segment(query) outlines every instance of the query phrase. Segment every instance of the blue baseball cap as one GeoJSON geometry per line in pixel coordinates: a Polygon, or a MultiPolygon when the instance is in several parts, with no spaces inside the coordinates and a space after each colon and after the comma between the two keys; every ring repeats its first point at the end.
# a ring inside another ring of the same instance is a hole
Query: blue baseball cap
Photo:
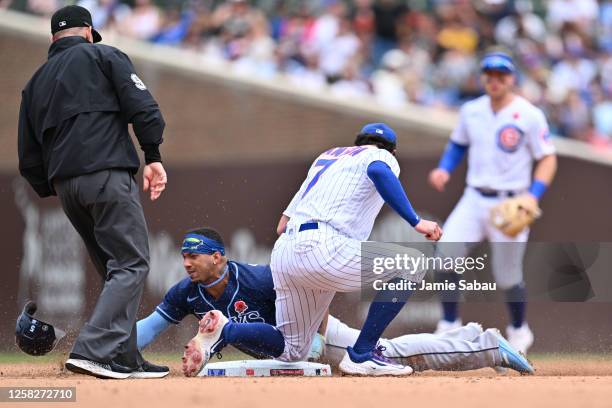
{"type": "Polygon", "coordinates": [[[482,72],[490,71],[494,71],[503,72],[509,74],[516,74],[516,67],[514,64],[512,57],[504,53],[498,52],[496,53],[491,53],[486,55],[483,59],[480,66],[482,72]]]}
{"type": "Polygon", "coordinates": [[[362,128],[360,133],[363,134],[375,135],[381,137],[391,143],[396,144],[397,140],[396,134],[394,130],[386,124],[382,123],[371,123],[367,124],[362,128]]]}

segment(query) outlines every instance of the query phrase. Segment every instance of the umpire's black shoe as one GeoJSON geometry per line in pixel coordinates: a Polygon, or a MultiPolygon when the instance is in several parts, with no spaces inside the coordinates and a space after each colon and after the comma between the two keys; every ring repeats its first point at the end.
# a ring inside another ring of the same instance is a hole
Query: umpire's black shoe
{"type": "Polygon", "coordinates": [[[132,374],[133,370],[129,368],[111,361],[110,363],[103,363],[92,360],[77,354],[71,353],[65,364],[66,369],[75,373],[89,375],[99,378],[108,379],[124,379],[129,378],[132,374]]]}
{"type": "Polygon", "coordinates": [[[170,371],[168,366],[161,366],[153,364],[145,360],[143,364],[135,371],[132,372],[131,377],[132,378],[146,379],[149,378],[162,378],[168,375],[170,371]]]}

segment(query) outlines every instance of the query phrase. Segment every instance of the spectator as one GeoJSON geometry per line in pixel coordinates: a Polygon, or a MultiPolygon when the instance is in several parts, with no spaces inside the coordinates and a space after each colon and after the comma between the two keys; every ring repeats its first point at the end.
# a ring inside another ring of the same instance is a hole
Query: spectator
{"type": "Polygon", "coordinates": [[[177,8],[173,8],[164,15],[162,27],[159,32],[152,37],[151,41],[158,44],[174,45],[178,45],[182,43],[188,34],[195,17],[194,13],[189,11],[183,12],[181,13],[177,8]]]}
{"type": "Polygon", "coordinates": [[[337,32],[334,37],[322,45],[320,52],[320,67],[324,74],[328,78],[328,82],[332,83],[339,79],[343,74],[352,60],[356,58],[360,47],[360,42],[356,35],[352,32],[350,22],[347,18],[342,18],[339,23],[337,32]]]}
{"type": "Polygon", "coordinates": [[[117,0],[81,0],[77,4],[89,10],[92,15],[94,27],[104,29],[113,25],[116,18],[128,15],[131,11],[129,7],[125,4],[121,3],[117,0]]]}
{"type": "Polygon", "coordinates": [[[405,89],[403,74],[404,70],[408,70],[409,58],[407,54],[397,48],[389,51],[383,56],[380,69],[374,72],[371,80],[376,100],[383,105],[396,108],[403,106],[408,102],[408,96],[405,89]]]}
{"type": "MultiPolygon", "coordinates": [[[[309,65],[306,61],[308,52],[307,45],[308,40],[311,36],[315,22],[313,17],[303,5],[299,11],[291,15],[281,31],[277,48],[278,58],[280,59],[279,66],[285,67],[289,64],[296,64],[309,65]]],[[[309,55],[315,55],[314,60],[318,60],[318,56],[313,52],[309,55]]]]}
{"type": "Polygon", "coordinates": [[[595,96],[596,101],[593,110],[593,121],[597,139],[599,139],[599,143],[609,144],[612,140],[612,99],[610,93],[603,92],[599,89],[595,96]]]}
{"type": "Polygon", "coordinates": [[[574,23],[585,33],[592,33],[596,21],[599,13],[599,7],[596,0],[549,0],[547,5],[548,9],[547,17],[550,25],[554,30],[560,30],[565,23],[574,23]]]}
{"type": "Polygon", "coordinates": [[[440,48],[444,50],[454,50],[466,54],[473,54],[478,44],[478,36],[475,30],[470,27],[465,25],[461,20],[454,7],[449,3],[443,3],[438,7],[437,12],[441,20],[442,26],[437,36],[437,43],[440,48]]]}
{"type": "Polygon", "coordinates": [[[242,53],[236,62],[235,71],[247,74],[252,74],[261,77],[269,78],[273,77],[276,71],[276,67],[274,59],[275,47],[275,43],[270,35],[267,21],[263,15],[256,13],[252,15],[248,32],[244,38],[244,44],[242,53]]]}
{"type": "Polygon", "coordinates": [[[158,8],[151,3],[151,0],[135,0],[135,6],[127,16],[118,21],[117,28],[119,33],[136,39],[147,40],[153,37],[160,29],[162,21],[162,17],[158,8]]]}
{"type": "Polygon", "coordinates": [[[375,29],[375,16],[372,5],[372,0],[355,0],[354,10],[351,17],[356,35],[363,39],[371,40],[373,34],[375,29]]]}
{"type": "Polygon", "coordinates": [[[341,77],[330,85],[330,90],[333,95],[344,98],[349,100],[353,98],[362,98],[370,94],[370,90],[367,81],[360,77],[357,65],[354,61],[352,61],[345,65],[341,77]]]}
{"type": "Polygon", "coordinates": [[[561,111],[560,122],[562,133],[572,138],[586,140],[589,134],[590,122],[590,116],[588,107],[584,100],[580,96],[576,90],[570,90],[560,110],[561,111]]]}
{"type": "Polygon", "coordinates": [[[517,6],[517,12],[509,15],[501,19],[497,24],[495,28],[495,38],[497,43],[502,44],[508,47],[512,47],[517,41],[524,40],[531,40],[540,43],[544,42],[547,34],[546,30],[546,26],[543,20],[537,15],[532,12],[531,3],[522,2],[520,7],[517,6]]]}
{"type": "Polygon", "coordinates": [[[27,0],[27,10],[32,13],[44,16],[51,16],[56,10],[63,5],[57,0],[27,0]]]}
{"type": "Polygon", "coordinates": [[[315,20],[311,30],[309,32],[307,43],[305,44],[307,48],[306,52],[311,53],[319,53],[328,43],[336,38],[340,27],[340,21],[346,17],[346,8],[343,2],[339,0],[324,0],[325,12],[315,20]]]}
{"type": "Polygon", "coordinates": [[[604,50],[608,52],[612,52],[612,0],[603,0],[600,6],[601,10],[600,15],[600,28],[598,38],[599,36],[599,46],[604,50]]]}
{"type": "Polygon", "coordinates": [[[317,91],[325,89],[327,85],[327,79],[320,70],[318,64],[318,56],[314,54],[305,55],[304,64],[298,64],[296,63],[288,65],[286,71],[292,84],[296,85],[308,90],[317,91]]]}
{"type": "Polygon", "coordinates": [[[597,68],[594,62],[583,57],[583,49],[579,46],[570,46],[567,48],[566,57],[554,66],[549,81],[549,87],[556,87],[560,89],[565,89],[569,91],[585,91],[597,73],[597,68]]]}
{"type": "Polygon", "coordinates": [[[374,42],[372,52],[372,57],[375,67],[380,63],[384,54],[390,50],[397,47],[398,43],[398,27],[403,21],[409,10],[404,3],[397,0],[376,0],[372,7],[374,18],[374,25],[375,31],[374,42]]]}

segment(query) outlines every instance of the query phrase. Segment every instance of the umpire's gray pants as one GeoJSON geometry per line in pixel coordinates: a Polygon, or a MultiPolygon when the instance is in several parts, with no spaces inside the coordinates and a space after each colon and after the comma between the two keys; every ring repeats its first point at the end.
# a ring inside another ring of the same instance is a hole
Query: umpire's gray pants
{"type": "Polygon", "coordinates": [[[137,349],[136,316],[149,266],[149,250],[147,228],[139,196],[139,189],[131,173],[121,169],[110,169],[67,179],[55,180],[55,187],[66,215],[83,239],[95,268],[103,280],[103,287],[92,315],[81,330],[71,352],[101,362],[115,361],[129,367],[138,367],[143,361],[137,349]]]}

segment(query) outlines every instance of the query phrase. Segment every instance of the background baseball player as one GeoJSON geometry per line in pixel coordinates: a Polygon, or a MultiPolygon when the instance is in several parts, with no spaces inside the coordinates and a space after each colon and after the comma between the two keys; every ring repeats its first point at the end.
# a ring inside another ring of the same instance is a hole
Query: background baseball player
{"type": "MultiPolygon", "coordinates": [[[[143,349],[172,324],[178,324],[188,315],[193,315],[200,320],[207,312],[218,309],[233,323],[267,323],[275,326],[275,303],[276,295],[273,288],[272,274],[269,266],[248,264],[232,261],[220,254],[219,263],[214,258],[214,254],[192,252],[198,249],[189,243],[190,234],[196,234],[212,239],[221,244],[216,250],[224,250],[222,237],[214,230],[207,227],[190,231],[182,248],[185,269],[189,276],[170,288],[154,312],[138,322],[138,348],[143,349]]],[[[484,331],[478,323],[469,324],[440,335],[426,334],[406,335],[391,339],[381,339],[380,344],[384,347],[383,354],[388,357],[398,359],[419,371],[428,370],[468,370],[486,367],[507,366],[523,372],[531,372],[530,366],[508,347],[495,328],[484,331]]],[[[359,331],[348,326],[333,316],[329,316],[323,336],[316,333],[308,359],[317,360],[325,353],[325,362],[335,365],[339,364],[347,347],[353,345],[359,335],[359,331]]],[[[277,356],[280,351],[260,349],[253,353],[253,347],[244,348],[242,344],[236,342],[236,347],[257,358],[277,356]]],[[[191,367],[185,366],[185,372],[191,376],[191,367]]],[[[223,330],[230,331],[232,326],[229,322],[223,330]]]]}
{"type": "MultiPolygon", "coordinates": [[[[525,226],[506,233],[495,227],[490,220],[490,212],[510,197],[515,197],[518,203],[516,216],[538,213],[538,202],[553,179],[557,168],[557,162],[546,119],[542,111],[514,92],[516,70],[512,57],[500,52],[487,54],[481,62],[481,79],[487,94],[466,104],[461,108],[459,123],[452,133],[450,140],[437,168],[430,173],[429,180],[433,187],[442,192],[452,173],[467,151],[468,159],[467,185],[462,197],[448,218],[444,226],[445,234],[441,242],[453,242],[470,243],[486,239],[494,243],[518,243],[514,245],[492,245],[492,268],[498,287],[505,291],[511,323],[507,328],[507,338],[516,349],[526,352],[533,342],[533,335],[525,319],[526,288],[523,281],[522,262],[525,248],[523,244],[528,240],[529,228],[525,226]],[[533,161],[536,163],[532,181],[533,161]]],[[[461,321],[458,316],[457,293],[448,293],[442,298],[444,318],[438,324],[437,333],[461,326],[461,321]]],[[[443,279],[456,278],[456,273],[445,274],[443,279]]],[[[467,245],[454,250],[460,252],[469,250],[467,245]]]]}

